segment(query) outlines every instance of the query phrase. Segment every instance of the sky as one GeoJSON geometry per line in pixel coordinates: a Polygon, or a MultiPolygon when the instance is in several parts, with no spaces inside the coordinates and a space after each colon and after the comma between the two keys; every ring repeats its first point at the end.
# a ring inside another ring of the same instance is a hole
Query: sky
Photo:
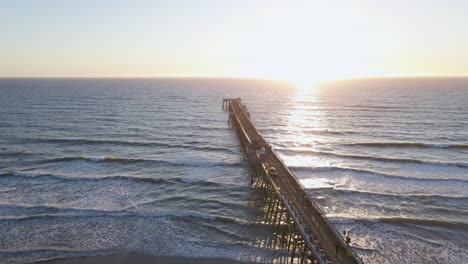
{"type": "Polygon", "coordinates": [[[66,0],[0,0],[0,77],[174,77],[191,76],[208,77],[247,77],[290,80],[300,83],[341,78],[388,76],[455,76],[468,75],[468,1],[406,0],[378,1],[364,0],[330,1],[196,0],[151,1],[147,0],[82,0],[78,1],[66,0]]]}

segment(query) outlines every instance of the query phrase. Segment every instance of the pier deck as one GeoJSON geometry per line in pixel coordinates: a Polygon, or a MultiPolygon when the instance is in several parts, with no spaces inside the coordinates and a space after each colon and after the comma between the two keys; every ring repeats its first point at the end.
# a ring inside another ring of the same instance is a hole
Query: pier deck
{"type": "Polygon", "coordinates": [[[255,172],[252,177],[252,184],[259,182],[261,187],[267,190],[266,195],[269,196],[268,213],[275,224],[286,226],[292,235],[285,238],[288,250],[292,250],[291,263],[295,258],[296,249],[300,251],[301,255],[299,255],[300,263],[363,263],[349,244],[341,235],[328,220],[315,202],[309,197],[304,188],[297,178],[288,168],[257,130],[251,120],[245,106],[243,106],[240,98],[223,99],[223,108],[229,109],[229,123],[236,128],[242,144],[245,148],[250,164],[255,172]]]}

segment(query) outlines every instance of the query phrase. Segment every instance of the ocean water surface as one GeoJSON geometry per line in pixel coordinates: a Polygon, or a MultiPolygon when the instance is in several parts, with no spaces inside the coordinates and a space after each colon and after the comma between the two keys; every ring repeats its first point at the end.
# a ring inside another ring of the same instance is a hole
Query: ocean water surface
{"type": "Polygon", "coordinates": [[[222,97],[240,97],[247,106],[257,127],[295,173],[338,230],[351,229],[353,246],[366,263],[468,263],[468,78],[429,79],[380,79],[345,81],[322,84],[312,89],[300,89],[269,81],[220,79],[0,79],[0,263],[25,263],[69,257],[107,255],[125,252],[136,252],[154,255],[225,258],[244,261],[263,262],[273,260],[284,253],[264,245],[271,239],[274,229],[258,221],[260,213],[256,204],[262,194],[250,187],[250,171],[234,130],[227,125],[227,113],[221,109],[222,97]]]}

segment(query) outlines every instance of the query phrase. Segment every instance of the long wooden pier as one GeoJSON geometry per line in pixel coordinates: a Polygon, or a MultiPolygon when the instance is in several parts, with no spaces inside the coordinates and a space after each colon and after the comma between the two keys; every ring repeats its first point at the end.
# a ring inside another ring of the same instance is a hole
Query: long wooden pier
{"type": "Polygon", "coordinates": [[[363,263],[351,246],[348,231],[345,238],[333,227],[317,204],[309,197],[304,188],[297,178],[288,168],[253,125],[246,107],[242,103],[240,98],[225,98],[223,102],[223,108],[229,110],[229,123],[236,128],[242,145],[246,151],[249,163],[254,171],[251,180],[252,186],[262,188],[265,195],[265,209],[267,216],[267,222],[278,226],[281,231],[280,234],[282,242],[280,248],[291,251],[291,258],[289,262],[330,264],[335,263],[363,263]]]}

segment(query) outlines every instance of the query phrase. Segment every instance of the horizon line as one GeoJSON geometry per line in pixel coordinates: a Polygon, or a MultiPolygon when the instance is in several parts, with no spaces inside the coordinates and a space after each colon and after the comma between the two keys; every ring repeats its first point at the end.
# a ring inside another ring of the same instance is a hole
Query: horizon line
{"type": "MultiPolygon", "coordinates": [[[[269,78],[263,77],[241,76],[228,76],[230,75],[222,76],[214,75],[210,76],[188,75],[168,75],[164,76],[0,76],[0,79],[227,79],[248,80],[269,81],[290,82],[294,81],[283,78],[269,78]]],[[[339,78],[335,78],[319,80],[315,82],[344,81],[351,80],[374,79],[418,79],[425,78],[429,79],[432,78],[436,79],[449,78],[468,78],[468,74],[466,75],[393,75],[371,76],[362,76],[339,78]]]]}

